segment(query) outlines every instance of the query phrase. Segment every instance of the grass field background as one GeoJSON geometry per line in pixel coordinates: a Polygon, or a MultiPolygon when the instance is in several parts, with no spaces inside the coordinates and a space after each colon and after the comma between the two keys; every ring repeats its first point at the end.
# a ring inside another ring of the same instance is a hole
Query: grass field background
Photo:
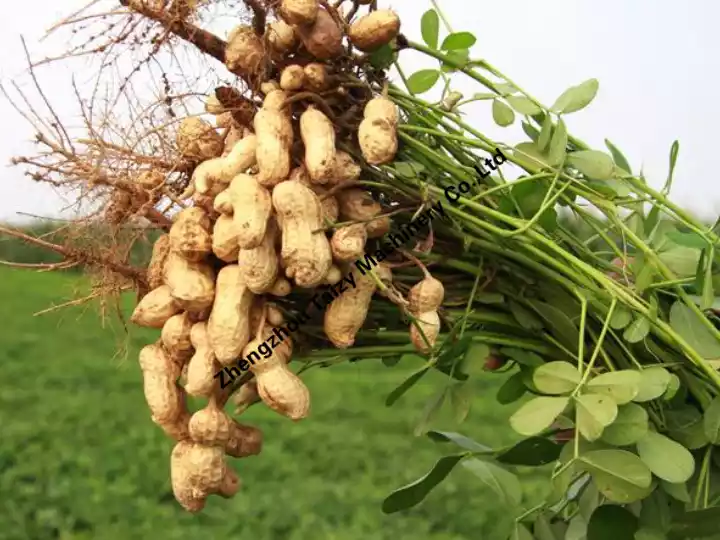
{"type": "MultiPolygon", "coordinates": [[[[158,337],[155,332],[132,329],[127,337],[117,319],[103,328],[96,308],[71,308],[36,317],[32,314],[73,297],[84,283],[77,275],[37,273],[0,267],[0,539],[134,539],[227,538],[327,540],[412,539],[444,540],[496,538],[493,529],[510,510],[499,507],[493,492],[460,467],[419,506],[406,512],[386,516],[380,510],[381,501],[393,490],[424,475],[441,455],[456,450],[411,434],[425,404],[443,382],[443,376],[427,377],[390,410],[384,406],[385,397],[417,366],[400,364],[390,369],[377,360],[308,371],[304,378],[312,392],[312,415],[297,425],[259,405],[249,409],[242,420],[264,429],[265,447],[258,457],[230,461],[241,477],[244,487],[233,500],[212,497],[201,515],[186,514],[173,499],[169,479],[170,440],[151,422],[142,393],[137,354],[140,348],[158,337]],[[129,347],[126,358],[115,355],[125,340],[129,347]]],[[[505,420],[515,408],[496,405],[494,396],[500,377],[488,375],[475,383],[477,396],[468,419],[460,428],[443,416],[434,428],[458,431],[490,446],[511,442],[505,420]]],[[[535,485],[530,474],[526,483],[531,498],[535,485]]]]}

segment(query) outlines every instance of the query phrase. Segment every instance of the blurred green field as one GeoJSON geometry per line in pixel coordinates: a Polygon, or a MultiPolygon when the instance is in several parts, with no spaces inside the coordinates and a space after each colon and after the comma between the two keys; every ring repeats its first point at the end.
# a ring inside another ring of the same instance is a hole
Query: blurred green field
{"type": "MultiPolygon", "coordinates": [[[[508,516],[508,509],[498,507],[494,494],[476,478],[458,469],[419,506],[407,512],[386,516],[380,511],[381,500],[394,489],[424,475],[440,455],[456,450],[412,435],[413,427],[429,397],[438,389],[444,377],[427,377],[390,410],[384,406],[384,399],[416,366],[401,364],[389,369],[376,360],[309,371],[305,379],[313,395],[312,416],[297,425],[258,405],[243,415],[246,422],[263,427],[266,444],[260,456],[232,462],[245,486],[232,501],[211,497],[204,512],[196,516],[185,513],[174,500],[168,483],[171,442],[151,422],[144,401],[136,358],[140,347],[157,338],[155,333],[131,329],[129,339],[118,322],[102,328],[96,310],[75,307],[35,318],[33,313],[72,297],[82,283],[77,275],[38,273],[0,268],[0,539],[115,539],[244,538],[298,540],[424,539],[433,540],[496,538],[492,531],[500,516],[508,516]],[[124,359],[115,355],[121,342],[128,339],[129,355],[124,359]]],[[[489,446],[507,442],[509,429],[501,425],[512,411],[497,405],[493,399],[498,380],[489,375],[476,383],[477,393],[469,419],[459,428],[444,420],[434,428],[459,431],[489,446]]]]}

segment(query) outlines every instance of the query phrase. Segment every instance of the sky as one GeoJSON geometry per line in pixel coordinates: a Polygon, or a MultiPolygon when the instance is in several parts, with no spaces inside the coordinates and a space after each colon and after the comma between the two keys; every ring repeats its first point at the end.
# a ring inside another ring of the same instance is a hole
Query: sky
{"type": "MultiPolygon", "coordinates": [[[[441,6],[454,31],[470,31],[478,37],[471,56],[487,60],[547,106],[567,88],[597,77],[601,86],[595,101],[586,109],[566,117],[569,132],[596,148],[604,149],[603,140],[608,137],[625,153],[635,171],[643,169],[651,185],[661,187],[666,180],[671,143],[680,140],[680,154],[671,198],[703,218],[715,219],[720,212],[720,182],[716,181],[715,160],[719,152],[716,129],[720,124],[720,100],[717,96],[720,73],[720,32],[716,29],[720,14],[720,3],[713,0],[603,0],[501,0],[443,0],[441,6]]],[[[31,52],[42,52],[41,35],[56,21],[88,0],[24,0],[0,16],[0,82],[6,86],[14,82],[25,87],[29,85],[21,39],[23,35],[31,52]]],[[[30,181],[17,166],[0,168],[0,221],[19,221],[29,214],[57,218],[70,201],[47,186],[30,181]]],[[[34,130],[0,95],[0,164],[5,165],[14,156],[28,151],[34,130]]],[[[518,127],[501,128],[493,124],[489,102],[474,104],[467,114],[472,124],[491,137],[512,144],[527,139],[518,127]]],[[[420,41],[420,17],[430,6],[429,0],[379,0],[380,6],[393,8],[400,14],[404,33],[411,39],[420,41]]],[[[39,72],[59,111],[70,110],[74,102],[68,73],[55,68],[39,72]]],[[[437,67],[429,59],[413,53],[402,53],[401,62],[408,75],[418,69],[437,67]]],[[[456,89],[468,95],[484,90],[474,82],[458,79],[456,89]]],[[[90,80],[94,73],[75,70],[76,78],[90,80]]]]}

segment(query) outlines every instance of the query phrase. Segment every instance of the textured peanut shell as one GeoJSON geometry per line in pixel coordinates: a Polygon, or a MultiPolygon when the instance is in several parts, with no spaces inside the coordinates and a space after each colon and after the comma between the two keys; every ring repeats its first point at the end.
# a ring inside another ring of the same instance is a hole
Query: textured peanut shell
{"type": "Polygon", "coordinates": [[[190,438],[188,425],[189,426],[190,415],[186,408],[186,404],[183,402],[183,410],[178,418],[170,422],[162,423],[155,422],[169,437],[176,441],[184,441],[190,438]]]}
{"type": "Polygon", "coordinates": [[[348,153],[338,150],[335,155],[334,174],[333,172],[331,183],[336,184],[344,184],[353,182],[359,179],[361,172],[361,168],[348,153]]]}
{"type": "Polygon", "coordinates": [[[365,251],[365,247],[367,240],[367,232],[364,224],[355,224],[336,229],[333,234],[331,241],[332,252],[334,260],[341,262],[352,262],[362,257],[365,251]]]}
{"type": "Polygon", "coordinates": [[[276,327],[280,326],[285,324],[285,319],[283,314],[281,310],[274,304],[269,303],[267,306],[267,321],[271,326],[276,327]]]}
{"type": "Polygon", "coordinates": [[[239,479],[236,474],[225,462],[223,449],[219,447],[209,447],[186,441],[181,441],[174,448],[171,455],[171,482],[174,496],[183,508],[191,512],[198,512],[204,508],[207,496],[217,494],[227,498],[233,496],[238,490],[240,486],[239,479]]]}
{"type": "Polygon", "coordinates": [[[199,410],[192,415],[189,424],[189,431],[191,439],[195,442],[207,446],[220,446],[224,448],[227,443],[230,439],[232,422],[231,418],[212,402],[204,408],[199,410]]]}
{"type": "Polygon", "coordinates": [[[167,259],[164,270],[164,280],[170,290],[170,294],[184,310],[194,313],[201,312],[211,306],[215,295],[214,274],[211,268],[206,263],[197,263],[189,261],[180,255],[171,251],[167,259]]]}
{"type": "Polygon", "coordinates": [[[338,192],[337,197],[340,209],[340,216],[344,219],[352,221],[360,221],[365,222],[373,218],[382,213],[382,206],[376,201],[372,197],[369,193],[361,189],[352,188],[338,192]]]}
{"type": "Polygon", "coordinates": [[[370,274],[356,276],[357,288],[349,288],[338,297],[327,307],[324,317],[324,331],[329,340],[338,348],[344,349],[350,347],[354,344],[356,335],[363,325],[367,316],[370,304],[377,287],[370,274]]]}
{"type": "Polygon", "coordinates": [[[275,187],[272,196],[273,205],[282,225],[282,248],[281,253],[287,276],[293,276],[297,285],[304,288],[311,288],[321,284],[332,263],[332,256],[330,246],[326,236],[322,231],[316,234],[312,233],[323,226],[323,210],[318,198],[312,190],[298,182],[287,181],[275,187]]]}
{"type": "MultiPolygon", "coordinates": [[[[310,396],[309,391],[301,379],[288,368],[289,352],[284,343],[272,351],[272,355],[268,358],[263,357],[250,368],[255,375],[259,397],[266,405],[277,412],[295,421],[305,418],[309,414],[310,406],[310,396]]],[[[246,356],[255,351],[265,340],[252,340],[245,349],[244,354],[246,356]]],[[[269,337],[269,330],[264,337],[269,337]]]]}
{"type": "Polygon", "coordinates": [[[255,75],[259,73],[263,66],[265,53],[263,42],[257,35],[251,26],[242,25],[236,28],[230,33],[225,51],[225,64],[231,72],[237,72],[249,75],[255,75]]]}
{"type": "Polygon", "coordinates": [[[304,71],[302,66],[296,65],[289,65],[282,72],[280,80],[280,85],[282,90],[291,91],[297,91],[303,88],[304,82],[304,71]]]}
{"type": "Polygon", "coordinates": [[[153,189],[157,188],[162,185],[165,181],[165,175],[161,172],[157,170],[150,170],[148,171],[143,171],[136,177],[135,182],[141,186],[146,189],[153,189]]]}
{"type": "Polygon", "coordinates": [[[172,295],[170,287],[163,285],[146,294],[135,308],[131,317],[131,322],[139,326],[161,329],[168,319],[182,310],[181,306],[172,295]]]}
{"type": "Polygon", "coordinates": [[[320,92],[328,89],[330,84],[330,78],[326,66],[320,63],[313,62],[308,64],[304,68],[304,81],[306,89],[316,92],[320,92]]]}
{"type": "Polygon", "coordinates": [[[330,14],[325,9],[320,9],[318,13],[314,24],[306,27],[296,27],[296,31],[308,52],[318,60],[329,60],[342,55],[344,51],[342,41],[342,34],[341,30],[330,14]]]}
{"type": "Polygon", "coordinates": [[[238,265],[240,269],[242,278],[251,292],[258,295],[266,293],[273,285],[277,278],[279,269],[278,258],[275,247],[275,238],[279,233],[272,217],[267,227],[265,236],[261,244],[256,248],[248,250],[240,250],[238,257],[238,265]]]}
{"type": "Polygon", "coordinates": [[[417,314],[417,325],[412,324],[410,330],[411,341],[417,350],[424,353],[429,353],[435,345],[440,329],[440,319],[437,311],[430,311],[417,314]],[[427,342],[423,338],[423,336],[418,329],[417,326],[420,326],[427,342]]]}
{"type": "Polygon", "coordinates": [[[199,322],[194,324],[191,330],[191,341],[195,351],[187,366],[187,378],[185,386],[185,391],[190,395],[196,397],[208,397],[213,394],[217,381],[214,376],[220,367],[213,352],[208,338],[207,323],[203,322],[199,322]]]}
{"type": "Polygon", "coordinates": [[[181,155],[185,158],[201,161],[218,156],[223,152],[223,141],[221,137],[213,127],[207,122],[197,117],[184,118],[179,127],[176,137],[176,142],[181,155]]]}
{"type": "Polygon", "coordinates": [[[244,138],[243,133],[244,129],[234,125],[230,127],[225,138],[224,147],[222,157],[225,157],[229,155],[237,143],[244,138]]]}
{"type": "Polygon", "coordinates": [[[230,436],[225,446],[226,453],[232,457],[239,458],[246,457],[259,454],[262,450],[263,440],[262,432],[257,428],[250,426],[244,425],[232,419],[231,424],[230,436]]]}
{"type": "Polygon", "coordinates": [[[218,194],[213,201],[213,209],[218,213],[227,215],[231,216],[233,214],[232,199],[230,193],[231,192],[227,189],[218,194]]]}
{"type": "Polygon", "coordinates": [[[312,182],[305,166],[301,166],[293,169],[288,180],[297,181],[310,188],[319,198],[323,209],[323,219],[327,224],[332,225],[336,223],[339,217],[339,205],[337,199],[333,196],[328,194],[328,189],[312,182]]]}
{"type": "Polygon", "coordinates": [[[261,92],[266,95],[273,91],[280,90],[280,85],[278,81],[272,79],[262,82],[260,86],[261,92]]]}
{"type": "Polygon", "coordinates": [[[208,335],[212,348],[217,359],[222,365],[228,365],[237,359],[250,338],[249,315],[254,296],[243,279],[240,267],[236,265],[229,265],[221,269],[218,274],[216,286],[216,298],[207,325],[208,335]]]}
{"type": "Polygon", "coordinates": [[[326,184],[333,178],[335,170],[335,132],[331,121],[322,112],[312,105],[300,116],[300,127],[301,135],[305,148],[305,165],[312,182],[320,184],[326,184]]]}
{"type": "Polygon", "coordinates": [[[386,164],[394,160],[398,147],[398,143],[396,127],[385,119],[377,118],[366,118],[360,124],[358,133],[358,137],[363,156],[368,163],[372,165],[379,165],[386,164]]]}
{"type": "Polygon", "coordinates": [[[234,224],[238,239],[238,245],[240,249],[253,249],[260,245],[265,235],[269,218],[272,211],[272,201],[269,191],[259,183],[257,178],[249,175],[240,174],[233,179],[227,191],[232,204],[234,224]]]}
{"type": "Polygon", "coordinates": [[[182,210],[178,213],[169,231],[170,247],[171,251],[176,253],[190,261],[200,261],[211,252],[212,244],[212,238],[209,231],[211,222],[207,212],[203,209],[198,207],[190,207],[182,210]]]}
{"type": "Polygon", "coordinates": [[[289,148],[293,146],[294,134],[292,123],[292,108],[285,105],[289,96],[287,92],[281,89],[277,89],[269,92],[263,101],[263,110],[281,112],[284,120],[279,126],[282,139],[289,148]]]}
{"type": "Polygon", "coordinates": [[[318,0],[282,0],[279,13],[283,20],[289,24],[295,26],[310,25],[314,23],[318,14],[319,8],[319,4],[318,0]]]}
{"type": "Polygon", "coordinates": [[[254,121],[254,126],[258,139],[256,158],[259,171],[258,182],[265,187],[271,187],[286,179],[290,172],[291,163],[290,154],[290,146],[287,142],[287,135],[288,131],[292,132],[292,127],[288,118],[284,113],[274,110],[261,109],[256,115],[254,121]]]}
{"type": "Polygon", "coordinates": [[[369,238],[373,239],[382,237],[389,233],[391,228],[391,219],[387,216],[385,216],[374,220],[366,224],[366,228],[369,238]]]}
{"type": "Polygon", "coordinates": [[[190,352],[194,349],[190,338],[190,332],[193,324],[190,319],[188,313],[180,313],[168,319],[162,329],[161,336],[161,340],[166,350],[172,354],[177,355],[190,352]]]}
{"type": "Polygon", "coordinates": [[[170,249],[170,242],[168,234],[163,234],[157,238],[153,248],[150,261],[147,270],[147,280],[148,286],[151,291],[159,287],[163,284],[163,270],[164,264],[170,249]]]}
{"type": "Polygon", "coordinates": [[[334,285],[340,282],[343,278],[343,274],[340,268],[334,265],[332,265],[325,277],[324,283],[330,285],[334,285]]]}
{"type": "Polygon", "coordinates": [[[369,119],[381,119],[385,120],[395,127],[399,122],[397,106],[390,100],[384,97],[375,97],[367,102],[364,109],[364,118],[369,119]]]}
{"type": "Polygon", "coordinates": [[[179,368],[163,350],[161,346],[157,344],[145,346],[140,352],[139,361],[143,376],[143,382],[144,394],[154,422],[161,424],[169,424],[179,418],[183,409],[183,396],[180,389],[175,382],[179,376],[179,368]]]}
{"type": "Polygon", "coordinates": [[[444,287],[442,283],[432,276],[428,276],[411,288],[408,294],[409,308],[412,313],[423,313],[437,310],[442,305],[444,298],[444,287]]]}
{"type": "Polygon", "coordinates": [[[220,260],[230,263],[237,261],[239,252],[238,237],[236,231],[233,217],[222,213],[216,220],[213,231],[213,252],[220,260]]]}
{"type": "Polygon", "coordinates": [[[278,54],[284,54],[292,51],[297,47],[298,39],[292,26],[281,20],[270,23],[266,32],[266,38],[270,48],[274,52],[278,54]]]}
{"type": "Polygon", "coordinates": [[[205,103],[205,111],[210,114],[215,115],[220,115],[226,112],[225,108],[217,97],[214,92],[207,96],[205,103]]]}
{"type": "Polygon", "coordinates": [[[396,13],[390,10],[377,10],[356,20],[350,27],[348,32],[348,36],[353,45],[358,49],[364,52],[370,52],[388,43],[398,35],[400,27],[400,20],[396,13]]]}
{"type": "Polygon", "coordinates": [[[226,156],[211,159],[203,162],[193,171],[193,180],[197,193],[215,196],[227,187],[232,178],[254,166],[256,162],[257,138],[253,133],[236,142],[230,151],[226,156]]]}
{"type": "Polygon", "coordinates": [[[268,292],[271,295],[277,297],[285,297],[289,295],[292,291],[292,285],[287,279],[283,278],[278,278],[268,292]]]}
{"type": "Polygon", "coordinates": [[[241,386],[241,387],[232,397],[233,403],[236,405],[235,414],[240,414],[246,410],[251,405],[260,399],[257,389],[257,380],[252,379],[241,386]]]}

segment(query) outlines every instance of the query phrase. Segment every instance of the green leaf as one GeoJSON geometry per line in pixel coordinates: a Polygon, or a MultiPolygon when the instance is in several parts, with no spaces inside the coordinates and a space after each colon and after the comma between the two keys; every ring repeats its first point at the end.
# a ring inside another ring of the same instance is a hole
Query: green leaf
{"type": "Polygon", "coordinates": [[[509,305],[511,313],[522,327],[527,330],[540,330],[543,326],[542,321],[532,312],[528,310],[516,302],[511,301],[509,305]]]}
{"type": "Polygon", "coordinates": [[[441,46],[441,49],[446,50],[470,49],[476,42],[476,38],[471,32],[457,32],[449,35],[445,38],[441,46]]]}
{"type": "Polygon", "coordinates": [[[602,435],[602,441],[606,442],[615,446],[628,446],[635,443],[644,437],[648,431],[648,415],[646,411],[643,407],[633,403],[619,407],[617,418],[610,426],[606,427],[602,435]]]}
{"type": "Polygon", "coordinates": [[[649,494],[652,480],[652,475],[649,469],[636,455],[626,451],[614,449],[610,450],[596,450],[587,452],[579,457],[579,461],[585,470],[590,473],[599,490],[609,501],[624,504],[630,503],[643,498],[649,494]]]}
{"type": "Polygon", "coordinates": [[[438,14],[435,10],[431,9],[424,13],[421,19],[421,34],[424,41],[430,48],[437,49],[439,34],[439,29],[440,23],[438,14]]]}
{"type": "Polygon", "coordinates": [[[509,105],[518,113],[531,116],[542,112],[541,108],[528,98],[521,96],[508,96],[506,99],[509,105]]]}
{"type": "Polygon", "coordinates": [[[537,146],[539,151],[543,152],[547,151],[554,132],[552,120],[550,115],[546,115],[543,121],[541,132],[537,142],[537,146]]]}
{"type": "Polygon", "coordinates": [[[391,46],[389,44],[385,44],[371,53],[369,60],[372,66],[377,69],[388,69],[397,58],[397,51],[391,46]]]}
{"type": "Polygon", "coordinates": [[[557,113],[570,113],[578,111],[584,108],[592,102],[596,95],[599,87],[599,82],[595,79],[590,79],[578,85],[570,88],[563,93],[555,102],[551,109],[557,113]]]}
{"type": "Polygon", "coordinates": [[[651,328],[649,319],[641,315],[638,316],[631,325],[626,328],[623,334],[623,338],[630,343],[638,343],[644,340],[649,333],[651,328]]]}
{"type": "Polygon", "coordinates": [[[560,119],[555,129],[548,151],[548,160],[550,165],[555,166],[560,166],[563,162],[565,158],[568,141],[568,135],[566,126],[563,120],[560,119]]]}
{"type": "Polygon", "coordinates": [[[537,540],[559,540],[559,538],[555,536],[551,525],[548,518],[544,513],[540,513],[537,517],[534,523],[533,530],[534,535],[537,540]]]}
{"type": "Polygon", "coordinates": [[[623,405],[632,401],[638,393],[640,378],[640,373],[634,370],[623,370],[621,371],[611,372],[602,374],[590,380],[587,385],[587,390],[591,392],[603,394],[612,397],[615,402],[619,405],[623,405]]]}
{"type": "Polygon", "coordinates": [[[513,403],[523,397],[527,390],[527,388],[524,383],[524,378],[522,373],[516,373],[507,379],[499,389],[496,395],[496,399],[500,404],[505,405],[513,403]]]}
{"type": "Polygon", "coordinates": [[[638,392],[632,401],[641,402],[646,402],[661,397],[666,391],[671,379],[671,374],[664,368],[660,366],[655,366],[646,368],[639,372],[639,379],[638,392]]]}
{"type": "Polygon", "coordinates": [[[514,149],[514,154],[517,160],[521,162],[520,164],[529,167],[548,167],[547,158],[539,150],[535,143],[528,142],[524,142],[516,145],[514,149]]]}
{"type": "Polygon", "coordinates": [[[689,503],[691,502],[691,499],[686,483],[676,484],[671,483],[663,481],[661,483],[664,491],[669,495],[680,502],[689,503]]]}
{"type": "Polygon", "coordinates": [[[663,435],[649,430],[645,437],[636,443],[638,454],[642,460],[655,475],[664,480],[671,483],[683,483],[690,479],[695,469],[695,463],[692,454],[682,445],[663,435]]]}
{"type": "Polygon", "coordinates": [[[627,160],[620,150],[612,143],[607,139],[605,139],[606,146],[610,152],[616,165],[627,173],[632,174],[632,170],[627,160]]]}
{"type": "Polygon", "coordinates": [[[441,70],[446,73],[450,73],[466,67],[469,62],[470,53],[469,49],[461,49],[449,51],[445,54],[445,59],[441,67],[441,70]]]}
{"type": "Polygon", "coordinates": [[[704,427],[703,417],[698,410],[692,407],[685,407],[685,408],[666,410],[666,424],[672,438],[678,441],[687,448],[691,450],[702,448],[709,443],[704,427]]]}
{"type": "Polygon", "coordinates": [[[625,328],[631,323],[633,319],[632,312],[623,307],[616,307],[611,318],[610,323],[610,327],[616,330],[620,330],[625,328]]]}
{"type": "Polygon", "coordinates": [[[510,419],[510,423],[513,429],[521,435],[530,436],[536,435],[547,429],[564,410],[569,402],[569,398],[565,397],[536,397],[524,404],[519,410],[514,413],[510,419]]]}
{"type": "Polygon", "coordinates": [[[497,94],[491,93],[474,93],[472,99],[477,100],[486,100],[495,99],[496,95],[497,94]]]}
{"type": "Polygon", "coordinates": [[[589,178],[597,180],[608,180],[613,176],[614,168],[614,164],[611,157],[602,152],[593,150],[583,150],[569,153],[567,163],[589,178]]]}
{"type": "Polygon", "coordinates": [[[659,253],[658,258],[679,278],[694,277],[701,258],[701,250],[677,246],[659,253]]]}
{"type": "Polygon", "coordinates": [[[534,540],[534,537],[524,525],[518,522],[516,522],[513,530],[509,540],[534,540]]]}
{"type": "Polygon", "coordinates": [[[708,246],[708,242],[700,235],[694,232],[682,232],[674,230],[666,232],[665,237],[674,243],[680,246],[701,250],[706,248],[708,246]]]}
{"type": "Polygon", "coordinates": [[[440,71],[432,69],[424,69],[426,70],[421,70],[411,75],[408,79],[408,88],[411,93],[416,94],[421,94],[430,90],[437,82],[440,76],[440,71]]]}
{"type": "Polygon", "coordinates": [[[587,540],[635,540],[635,533],[639,527],[639,523],[638,518],[625,508],[615,505],[604,505],[597,508],[593,513],[589,521],[587,531],[587,540]]]}
{"type": "Polygon", "coordinates": [[[720,507],[714,507],[703,510],[689,511],[674,517],[673,523],[671,528],[672,538],[702,540],[717,540],[718,526],[720,522],[720,507]]]}
{"type": "Polygon", "coordinates": [[[453,469],[466,455],[466,453],[446,456],[437,461],[433,468],[423,477],[391,493],[382,503],[382,509],[383,513],[389,514],[410,508],[420,503],[429,494],[431,490],[446,478],[453,469]]]}
{"type": "Polygon", "coordinates": [[[569,393],[573,391],[580,383],[582,376],[575,366],[567,362],[561,361],[546,363],[534,370],[533,381],[537,389],[543,393],[555,395],[569,393]]]}
{"type": "Polygon", "coordinates": [[[461,447],[474,452],[487,452],[491,450],[491,448],[481,444],[461,434],[453,432],[428,431],[426,435],[432,440],[436,442],[452,442],[461,447]]]}
{"type": "Polygon", "coordinates": [[[382,362],[384,366],[389,367],[393,367],[397,365],[400,361],[402,356],[396,355],[392,356],[385,356],[382,358],[382,362]]]}
{"type": "Polygon", "coordinates": [[[523,131],[529,136],[532,141],[536,142],[540,134],[540,133],[535,127],[528,123],[522,120],[521,124],[523,131]]]}
{"type": "Polygon", "coordinates": [[[409,377],[399,386],[389,394],[386,400],[386,406],[390,407],[403,395],[422,378],[429,369],[430,368],[423,368],[423,369],[415,373],[409,377]]]}
{"type": "Polygon", "coordinates": [[[496,124],[502,127],[510,126],[515,121],[515,114],[511,108],[503,102],[497,99],[493,100],[492,109],[493,118],[496,124]]]}
{"type": "Polygon", "coordinates": [[[669,318],[672,329],[676,332],[701,356],[706,359],[715,359],[720,358],[720,341],[713,334],[699,319],[698,315],[681,301],[677,301],[671,308],[669,318]]]}
{"type": "Polygon", "coordinates": [[[720,397],[716,397],[705,412],[704,417],[704,429],[710,443],[714,445],[720,445],[720,397]]]}
{"type": "Polygon", "coordinates": [[[610,397],[591,394],[585,394],[575,398],[576,404],[576,425],[583,437],[587,440],[592,442],[600,438],[605,428],[614,422],[618,413],[618,409],[616,404],[610,397]]]}
{"type": "Polygon", "coordinates": [[[564,540],[586,540],[587,534],[587,524],[583,517],[579,515],[575,515],[569,522],[567,531],[565,535],[564,540]]]}
{"type": "Polygon", "coordinates": [[[668,193],[671,188],[673,181],[674,173],[679,153],[679,141],[675,140],[671,146],[670,157],[669,171],[667,180],[665,185],[662,192],[668,193]]]}
{"type": "Polygon", "coordinates": [[[456,383],[451,387],[450,396],[450,401],[455,416],[455,421],[459,424],[463,423],[466,419],[470,411],[473,394],[472,389],[467,383],[456,383]]]}
{"type": "Polygon", "coordinates": [[[562,445],[554,443],[548,439],[537,437],[531,437],[520,442],[511,448],[503,452],[497,456],[497,460],[501,463],[510,465],[533,466],[541,466],[555,461],[559,456],[562,449],[562,445]]]}
{"type": "Polygon", "coordinates": [[[414,436],[420,436],[426,433],[428,427],[437,417],[446,397],[446,388],[443,388],[432,398],[427,402],[420,419],[417,424],[414,431],[414,436]]]}
{"type": "Polygon", "coordinates": [[[537,368],[545,365],[545,361],[540,356],[535,353],[515,348],[503,348],[499,351],[504,355],[507,356],[511,359],[519,364],[533,368],[537,368]]]}
{"type": "Polygon", "coordinates": [[[634,536],[634,540],[667,540],[665,534],[658,530],[651,528],[642,527],[636,531],[634,536]]]}
{"type": "Polygon", "coordinates": [[[486,359],[490,356],[491,352],[489,346],[483,343],[472,343],[465,353],[461,367],[462,372],[472,376],[482,373],[486,359]]]}
{"type": "Polygon", "coordinates": [[[579,331],[577,327],[565,312],[552,305],[546,303],[533,300],[528,302],[541,316],[543,319],[549,323],[548,327],[555,336],[572,352],[577,352],[579,331]]]}
{"type": "Polygon", "coordinates": [[[681,385],[681,381],[677,375],[671,373],[669,382],[666,390],[662,397],[665,401],[669,401],[673,399],[676,395],[679,390],[681,385]]]}
{"type": "Polygon", "coordinates": [[[522,488],[520,482],[516,476],[498,465],[491,462],[478,459],[471,458],[463,461],[462,466],[480,478],[480,480],[493,490],[499,498],[498,502],[503,506],[517,507],[522,500],[522,488]]]}

